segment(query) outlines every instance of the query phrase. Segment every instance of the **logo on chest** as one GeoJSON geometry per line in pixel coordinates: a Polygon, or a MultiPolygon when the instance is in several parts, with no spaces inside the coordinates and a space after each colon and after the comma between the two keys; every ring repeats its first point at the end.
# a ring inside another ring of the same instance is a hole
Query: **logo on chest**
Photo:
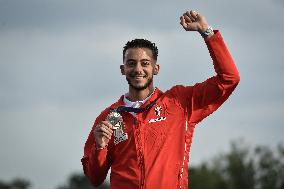
{"type": "Polygon", "coordinates": [[[153,123],[162,121],[166,120],[166,117],[162,116],[161,117],[162,107],[160,106],[156,106],[154,109],[156,116],[158,116],[158,118],[154,118],[149,120],[149,123],[153,123]]]}
{"type": "Polygon", "coordinates": [[[166,120],[166,117],[160,117],[155,119],[151,119],[150,118],[149,123],[153,123],[162,121],[166,120]]]}
{"type": "Polygon", "coordinates": [[[161,116],[162,107],[160,106],[158,106],[154,108],[155,113],[157,116],[161,116]]]}

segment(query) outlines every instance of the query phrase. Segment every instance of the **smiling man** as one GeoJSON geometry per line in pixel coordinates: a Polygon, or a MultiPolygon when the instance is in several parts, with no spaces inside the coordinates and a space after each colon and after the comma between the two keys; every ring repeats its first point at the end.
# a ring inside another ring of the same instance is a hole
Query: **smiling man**
{"type": "Polygon", "coordinates": [[[126,77],[130,90],[116,102],[104,110],[97,118],[86,142],[82,162],[85,174],[95,186],[100,185],[105,179],[109,169],[111,168],[110,189],[143,189],[147,188],[160,189],[188,188],[188,164],[190,148],[194,129],[197,124],[220,107],[223,102],[227,99],[239,82],[239,74],[219,31],[214,31],[208,24],[204,16],[194,11],[188,11],[180,17],[180,23],[186,31],[198,31],[204,39],[212,58],[216,75],[201,83],[197,83],[193,86],[185,86],[177,85],[164,92],[154,87],[153,78],[159,73],[160,67],[157,63],[158,50],[155,44],[145,39],[137,39],[127,42],[123,50],[123,63],[120,67],[122,75],[126,77]]]}
{"type": "Polygon", "coordinates": [[[149,41],[144,39],[135,39],[135,40],[128,42],[124,48],[123,55],[123,60],[124,64],[120,66],[122,75],[125,75],[129,85],[129,94],[128,98],[132,101],[136,101],[143,100],[150,94],[154,91],[153,80],[153,75],[157,75],[159,71],[160,66],[156,63],[158,54],[158,50],[156,46],[149,41]]]}

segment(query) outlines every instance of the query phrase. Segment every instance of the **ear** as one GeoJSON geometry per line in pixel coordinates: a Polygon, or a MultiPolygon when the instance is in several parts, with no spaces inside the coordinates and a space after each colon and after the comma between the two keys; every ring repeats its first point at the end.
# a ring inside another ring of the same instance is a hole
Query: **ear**
{"type": "Polygon", "coordinates": [[[125,75],[124,65],[120,65],[121,74],[124,75],[125,75]]]}
{"type": "Polygon", "coordinates": [[[155,64],[154,69],[154,75],[157,75],[158,74],[160,69],[160,65],[159,64],[155,64]]]}

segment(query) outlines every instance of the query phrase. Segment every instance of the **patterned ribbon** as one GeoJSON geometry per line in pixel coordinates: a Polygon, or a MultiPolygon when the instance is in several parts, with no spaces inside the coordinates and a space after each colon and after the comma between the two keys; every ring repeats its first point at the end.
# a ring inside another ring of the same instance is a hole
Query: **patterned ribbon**
{"type": "Polygon", "coordinates": [[[122,106],[118,107],[115,111],[119,113],[128,112],[141,113],[148,110],[155,105],[155,104],[157,100],[157,97],[155,100],[150,102],[146,107],[142,108],[138,108],[128,107],[122,106]]]}

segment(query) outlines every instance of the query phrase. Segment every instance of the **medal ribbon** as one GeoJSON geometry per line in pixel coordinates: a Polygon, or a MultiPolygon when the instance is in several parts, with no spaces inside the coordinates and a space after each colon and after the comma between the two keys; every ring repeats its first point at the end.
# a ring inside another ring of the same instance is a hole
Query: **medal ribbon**
{"type": "Polygon", "coordinates": [[[154,106],[157,100],[157,97],[155,100],[150,102],[145,108],[138,108],[128,107],[122,106],[118,107],[115,111],[119,113],[128,112],[141,113],[148,110],[149,109],[154,106]]]}

